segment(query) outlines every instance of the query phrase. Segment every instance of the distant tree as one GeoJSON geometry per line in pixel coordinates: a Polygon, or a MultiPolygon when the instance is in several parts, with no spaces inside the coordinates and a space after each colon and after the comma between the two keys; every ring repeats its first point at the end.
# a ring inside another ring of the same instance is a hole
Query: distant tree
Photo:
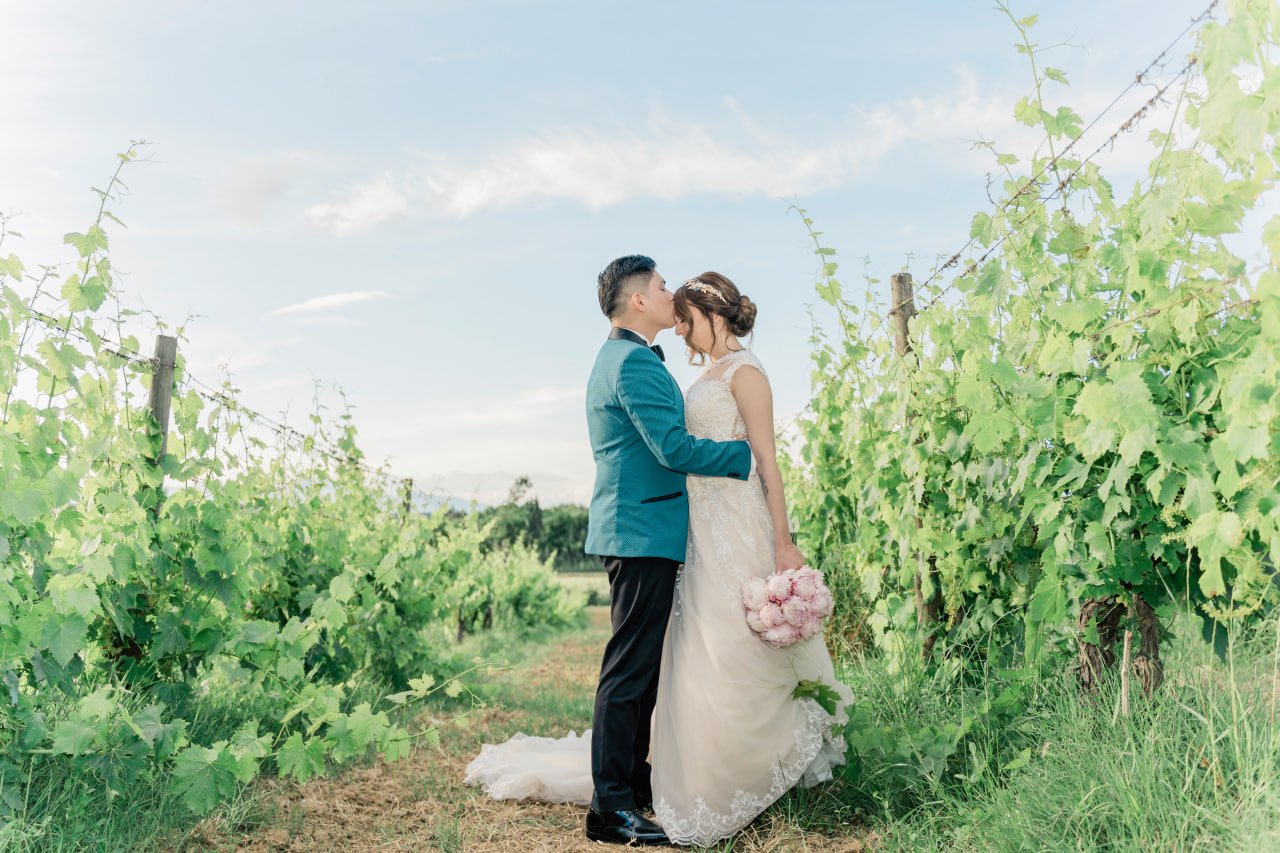
{"type": "Polygon", "coordinates": [[[584,550],[587,533],[588,515],[587,507],[571,504],[564,504],[543,509],[543,535],[538,545],[540,553],[544,556],[553,552],[557,553],[557,568],[580,567],[585,558],[584,550]]]}
{"type": "Polygon", "coordinates": [[[556,567],[560,569],[581,569],[595,566],[594,561],[587,565],[584,550],[587,531],[587,507],[571,504],[559,505],[543,510],[536,497],[530,497],[533,487],[532,480],[523,474],[514,481],[503,504],[480,510],[481,523],[494,522],[485,546],[493,549],[509,547],[521,541],[535,549],[543,560],[556,553],[556,567]]]}
{"type": "Polygon", "coordinates": [[[541,540],[543,530],[542,511],[536,497],[525,500],[534,485],[528,476],[520,476],[512,483],[506,503],[480,511],[481,522],[494,522],[487,544],[493,547],[506,547],[522,541],[536,548],[541,540]]]}

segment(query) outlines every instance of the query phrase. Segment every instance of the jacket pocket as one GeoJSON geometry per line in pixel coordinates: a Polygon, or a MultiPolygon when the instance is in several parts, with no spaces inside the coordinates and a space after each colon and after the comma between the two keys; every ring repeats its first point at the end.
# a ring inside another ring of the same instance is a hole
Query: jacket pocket
{"type": "Polygon", "coordinates": [[[646,504],[670,500],[678,498],[685,494],[681,491],[665,495],[646,498],[640,501],[641,504],[646,504]]]}

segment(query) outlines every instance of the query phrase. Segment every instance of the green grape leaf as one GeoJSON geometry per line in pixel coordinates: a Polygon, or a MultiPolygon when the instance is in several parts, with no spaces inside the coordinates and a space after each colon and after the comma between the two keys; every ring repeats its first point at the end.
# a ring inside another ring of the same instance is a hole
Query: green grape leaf
{"type": "Polygon", "coordinates": [[[413,744],[412,739],[408,732],[399,727],[393,727],[388,733],[382,744],[382,754],[385,761],[392,762],[408,757],[411,753],[413,744]]]}
{"type": "Polygon", "coordinates": [[[94,725],[77,717],[71,717],[63,721],[56,726],[52,735],[52,748],[55,753],[71,755],[81,755],[87,753],[93,744],[102,724],[94,725]]]}
{"type": "Polygon", "coordinates": [[[74,614],[52,614],[45,624],[41,640],[41,648],[48,649],[60,665],[66,666],[70,661],[84,646],[88,631],[88,625],[84,618],[74,614]]]}
{"type": "Polygon", "coordinates": [[[156,618],[157,625],[153,639],[152,653],[157,657],[164,657],[181,653],[187,649],[188,644],[183,617],[173,612],[162,612],[156,618]]]}
{"type": "Polygon", "coordinates": [[[350,577],[345,573],[341,573],[336,575],[331,579],[329,587],[329,592],[335,601],[344,604],[351,600],[355,590],[350,577]]]}
{"type": "Polygon", "coordinates": [[[270,754],[271,738],[266,735],[258,736],[258,720],[249,720],[233,735],[228,749],[236,762],[236,778],[242,783],[248,783],[258,775],[258,760],[270,754]]]}
{"type": "Polygon", "coordinates": [[[1224,431],[1222,437],[1225,445],[1239,462],[1246,463],[1253,459],[1266,460],[1269,455],[1270,436],[1267,430],[1261,427],[1252,427],[1233,424],[1224,431]]]}
{"type": "Polygon", "coordinates": [[[794,699],[808,698],[814,700],[828,715],[835,716],[838,712],[841,699],[840,695],[833,687],[819,680],[805,679],[798,682],[792,693],[794,699]]]}
{"type": "Polygon", "coordinates": [[[87,619],[100,609],[99,599],[91,579],[83,574],[70,574],[68,575],[56,575],[49,579],[46,589],[53,603],[55,611],[62,614],[75,614],[87,619]]]}
{"type": "Polygon", "coordinates": [[[292,777],[302,785],[310,779],[324,774],[324,742],[317,737],[304,741],[302,734],[295,731],[285,742],[276,754],[276,763],[281,773],[292,777]]]}
{"type": "Polygon", "coordinates": [[[75,247],[82,258],[87,257],[97,251],[104,251],[108,245],[107,235],[100,227],[95,225],[83,234],[75,232],[71,232],[64,235],[64,243],[75,247]]]}
{"type": "Polygon", "coordinates": [[[971,222],[970,236],[978,241],[980,245],[985,246],[990,244],[993,238],[993,224],[991,216],[986,213],[980,212],[975,214],[971,222]]]}
{"type": "Polygon", "coordinates": [[[1067,598],[1065,589],[1060,578],[1047,574],[1037,585],[1030,602],[1029,613],[1031,619],[1038,623],[1051,625],[1061,623],[1067,616],[1067,598]]]}
{"type": "Polygon", "coordinates": [[[383,712],[373,713],[369,702],[359,704],[348,716],[348,726],[356,745],[362,748],[379,741],[383,738],[390,725],[387,715],[383,712]]]}
{"type": "Polygon", "coordinates": [[[1014,111],[1014,116],[1016,120],[1025,125],[1032,127],[1039,125],[1042,120],[1041,102],[1024,97],[1017,102],[1014,111]]]}
{"type": "Polygon", "coordinates": [[[218,802],[233,795],[237,789],[237,763],[226,747],[227,741],[221,741],[209,747],[194,745],[188,746],[175,756],[173,768],[173,791],[181,795],[185,804],[197,815],[207,814],[218,802]]]}
{"type": "Polygon", "coordinates": [[[17,255],[11,253],[7,258],[0,258],[0,274],[19,280],[22,278],[24,267],[17,255]]]}

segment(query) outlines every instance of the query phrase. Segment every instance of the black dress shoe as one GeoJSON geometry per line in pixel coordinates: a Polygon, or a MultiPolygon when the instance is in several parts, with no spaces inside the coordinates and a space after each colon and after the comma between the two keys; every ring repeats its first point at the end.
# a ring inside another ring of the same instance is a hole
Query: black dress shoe
{"type": "Polygon", "coordinates": [[[641,815],[637,809],[602,812],[589,811],[586,820],[586,835],[589,840],[610,843],[649,846],[669,844],[669,840],[660,826],[641,815]]]}

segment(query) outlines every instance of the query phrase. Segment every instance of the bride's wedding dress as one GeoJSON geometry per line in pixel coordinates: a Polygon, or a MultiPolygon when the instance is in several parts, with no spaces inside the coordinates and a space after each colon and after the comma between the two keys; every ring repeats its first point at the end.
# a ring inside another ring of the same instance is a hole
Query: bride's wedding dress
{"type": "MultiPolygon", "coordinates": [[[[655,816],[673,843],[707,845],[738,832],[794,785],[808,786],[832,778],[832,768],[844,762],[845,742],[833,734],[833,725],[846,723],[851,691],[835,679],[832,663],[820,636],[780,650],[768,646],[747,626],[739,593],[746,578],[768,576],[775,568],[772,524],[755,466],[747,481],[689,475],[690,528],[686,562],[677,581],[674,606],[666,632],[652,732],[650,761],[655,816]],[[798,681],[818,679],[838,691],[842,701],[835,719],[811,699],[791,696],[798,681]]],[[[489,796],[587,804],[591,801],[590,731],[557,739],[516,736],[501,745],[486,745],[467,769],[467,784],[482,784],[489,796]]],[[[730,386],[733,373],[745,365],[764,372],[754,354],[742,349],[720,358],[704,371],[686,394],[686,427],[694,436],[725,441],[745,434],[730,386]]]]}

